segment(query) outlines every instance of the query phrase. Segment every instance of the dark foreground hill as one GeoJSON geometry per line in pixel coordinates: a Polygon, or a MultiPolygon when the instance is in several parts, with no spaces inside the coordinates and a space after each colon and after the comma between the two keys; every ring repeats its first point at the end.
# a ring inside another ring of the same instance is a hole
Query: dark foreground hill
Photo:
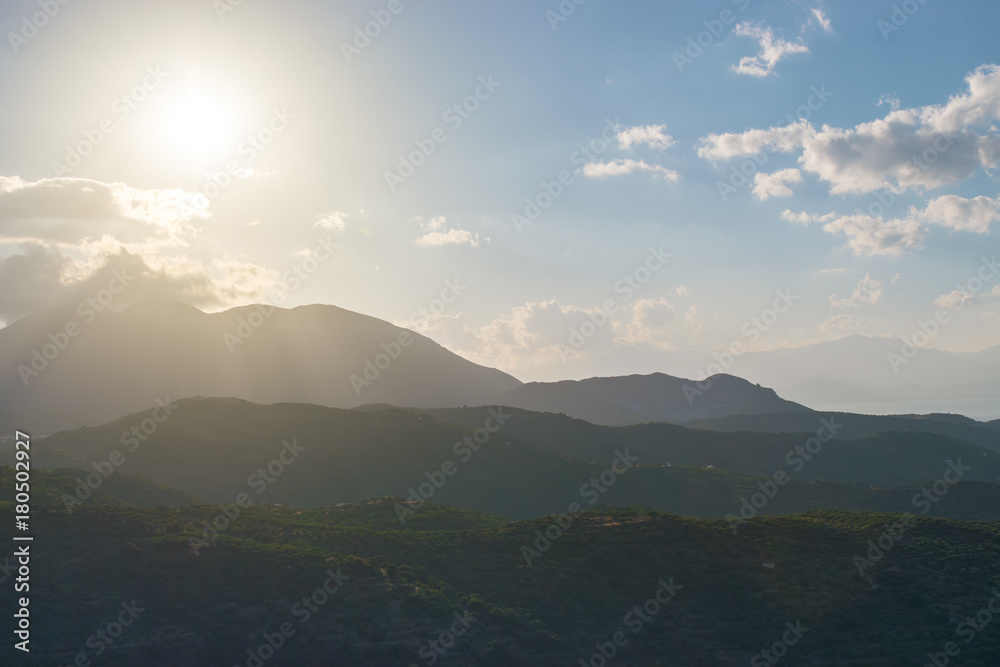
{"type": "MultiPolygon", "coordinates": [[[[558,527],[553,518],[506,524],[464,513],[451,527],[445,508],[424,507],[443,519],[427,531],[372,530],[393,522],[393,500],[305,511],[287,507],[252,507],[227,520],[224,507],[142,509],[105,506],[40,510],[34,518],[31,575],[31,653],[17,658],[24,665],[102,664],[111,667],[223,666],[370,667],[431,664],[447,667],[614,665],[622,667],[763,665],[779,654],[787,665],[922,665],[953,641],[963,665],[993,667],[1000,652],[1000,634],[984,619],[1000,581],[1000,525],[922,518],[907,526],[898,515],[818,512],[796,517],[755,519],[734,534],[724,521],[685,519],[637,509],[597,509],[558,527]]],[[[0,522],[13,520],[11,504],[1,504],[0,522]]],[[[3,613],[12,613],[10,596],[4,596],[3,613]]],[[[10,559],[10,546],[3,545],[0,557],[10,559]]]]}
{"type": "Polygon", "coordinates": [[[315,507],[388,495],[465,507],[521,520],[565,511],[575,502],[587,508],[603,503],[621,506],[639,504],[685,516],[720,517],[739,512],[747,498],[755,498],[762,514],[788,514],[816,509],[916,511],[923,488],[947,477],[958,485],[944,484],[926,513],[963,519],[1000,518],[1000,485],[988,483],[998,473],[993,459],[981,456],[983,450],[963,443],[927,441],[918,437],[886,437],[870,443],[829,442],[801,471],[785,460],[805,439],[795,436],[746,438],[662,424],[612,429],[575,421],[548,434],[534,424],[552,424],[559,416],[481,408],[459,411],[470,421],[466,427],[404,410],[362,412],[298,404],[257,405],[236,399],[187,399],[165,409],[131,415],[98,427],[76,429],[38,440],[33,445],[33,465],[45,468],[79,468],[92,474],[116,461],[116,469],[215,503],[230,503],[243,494],[255,501],[315,507]],[[532,432],[531,439],[516,434],[522,426],[532,432]],[[958,478],[947,460],[962,466],[958,478]],[[771,479],[782,470],[781,488],[771,479]]]}

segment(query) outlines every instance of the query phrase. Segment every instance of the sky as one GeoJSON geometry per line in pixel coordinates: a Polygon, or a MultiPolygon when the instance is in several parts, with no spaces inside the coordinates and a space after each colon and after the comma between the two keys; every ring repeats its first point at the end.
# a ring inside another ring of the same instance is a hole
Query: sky
{"type": "Polygon", "coordinates": [[[530,381],[671,370],[691,351],[798,347],[851,335],[907,337],[944,311],[948,318],[929,345],[969,353],[1000,343],[1000,276],[993,265],[1000,208],[1000,57],[995,36],[1000,4],[988,1],[758,0],[679,2],[408,0],[353,2],[239,0],[11,0],[0,5],[0,81],[0,322],[8,325],[32,311],[97,295],[117,276],[127,279],[112,309],[154,294],[175,298],[211,312],[256,302],[280,305],[331,304],[413,328],[468,358],[530,381]]]}

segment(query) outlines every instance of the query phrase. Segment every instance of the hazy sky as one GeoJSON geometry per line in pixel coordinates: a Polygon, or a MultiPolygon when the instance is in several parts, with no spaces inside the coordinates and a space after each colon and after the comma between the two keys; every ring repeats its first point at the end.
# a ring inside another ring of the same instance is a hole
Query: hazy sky
{"type": "Polygon", "coordinates": [[[942,307],[952,314],[933,346],[971,352],[1000,342],[1000,276],[981,264],[998,250],[1000,122],[1000,3],[886,0],[679,2],[409,0],[329,3],[300,0],[8,1],[0,5],[4,42],[0,52],[0,321],[9,323],[37,308],[98,293],[119,270],[130,280],[114,306],[158,292],[212,311],[253,302],[330,303],[414,328],[470,358],[530,379],[660,370],[677,351],[744,345],[764,350],[857,334],[908,336],[942,307]]]}

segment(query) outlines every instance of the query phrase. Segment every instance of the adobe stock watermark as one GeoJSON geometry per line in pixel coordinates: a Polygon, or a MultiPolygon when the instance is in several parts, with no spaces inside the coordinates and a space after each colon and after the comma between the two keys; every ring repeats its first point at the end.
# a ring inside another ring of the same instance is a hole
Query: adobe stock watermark
{"type": "MultiPolygon", "coordinates": [[[[147,609],[138,606],[137,602],[134,598],[130,603],[123,601],[120,605],[122,611],[117,614],[116,618],[98,629],[86,639],[85,644],[86,648],[91,649],[95,658],[99,657],[105,653],[111,645],[121,638],[127,628],[133,625],[141,613],[147,609]]],[[[75,657],[73,664],[65,667],[89,667],[91,663],[88,651],[82,649],[75,657]]]]}
{"type": "MultiPolygon", "coordinates": [[[[299,626],[303,626],[310,621],[313,615],[318,613],[328,602],[352,577],[342,573],[339,566],[336,571],[326,570],[326,577],[320,586],[307,595],[302,596],[291,608],[291,615],[297,619],[299,626]]],[[[244,663],[245,667],[263,667],[264,663],[273,658],[284,645],[287,640],[295,635],[298,629],[289,619],[278,625],[277,631],[271,633],[265,632],[260,635],[264,640],[259,646],[246,649],[247,659],[244,663]]],[[[234,664],[233,667],[244,667],[240,664],[234,664]]]]}
{"type": "MultiPolygon", "coordinates": [[[[522,545],[520,551],[528,567],[532,566],[534,561],[540,559],[572,526],[575,519],[585,512],[585,507],[578,502],[572,502],[563,515],[551,515],[553,522],[543,530],[539,529],[535,531],[534,549],[530,544],[522,545]]],[[[601,472],[597,477],[593,478],[581,485],[578,495],[587,500],[590,507],[594,506],[603,494],[616,483],[617,479],[622,476],[639,462],[638,457],[631,456],[627,447],[624,453],[617,449],[616,456],[610,467],[601,472]]]]}
{"type": "Polygon", "coordinates": [[[246,317],[237,317],[235,329],[222,333],[222,339],[230,354],[234,353],[238,347],[249,340],[274,314],[277,305],[285,301],[289,295],[299,289],[322,268],[333,257],[340,245],[333,242],[333,237],[329,235],[325,237],[318,237],[304,259],[296,262],[280,276],[278,289],[272,291],[269,297],[269,304],[257,304],[246,317]]]}
{"type": "MultiPolygon", "coordinates": [[[[405,330],[401,330],[394,341],[384,342],[380,344],[381,351],[372,358],[365,358],[360,375],[356,373],[348,377],[357,397],[361,395],[362,391],[372,386],[393,363],[400,358],[404,351],[412,345],[414,339],[411,332],[405,330]]],[[[443,314],[447,306],[452,304],[467,290],[467,286],[462,284],[456,277],[454,280],[446,280],[439,298],[432,299],[426,307],[421,307],[411,315],[411,322],[417,319],[418,314],[425,319],[430,316],[443,314]]]]}
{"type": "MultiPolygon", "coordinates": [[[[202,522],[202,537],[193,536],[189,538],[189,545],[195,556],[200,555],[200,550],[214,544],[228,527],[240,517],[242,510],[255,504],[247,492],[239,492],[235,498],[235,502],[222,506],[222,511],[210,521],[206,520],[202,522]]],[[[293,438],[291,442],[283,441],[282,448],[273,460],[260,467],[247,478],[247,486],[255,490],[257,495],[261,494],[283,474],[287,468],[297,461],[306,448],[297,444],[297,439],[293,438]]]]}
{"type": "Polygon", "coordinates": [[[146,67],[146,73],[141,82],[117,98],[110,106],[110,115],[103,118],[93,127],[83,131],[83,138],[74,144],[66,146],[63,162],[53,161],[52,168],[55,176],[65,176],[81,166],[86,158],[90,156],[120,125],[119,124],[127,120],[132,114],[161,84],[170,74],[161,70],[159,66],[146,67]]]}
{"type": "MultiPolygon", "coordinates": [[[[918,320],[918,329],[908,336],[902,338],[898,353],[894,351],[887,352],[887,360],[894,373],[899,373],[901,368],[909,363],[918,355],[919,351],[926,348],[931,342],[951,320],[952,315],[946,308],[939,308],[931,319],[918,320]]],[[[975,274],[962,283],[956,286],[956,292],[962,297],[953,301],[951,307],[956,312],[965,307],[966,297],[970,299],[981,292],[1000,272],[1000,267],[995,254],[989,259],[981,257],[981,264],[975,274]]]]}
{"type": "MultiPolygon", "coordinates": [[[[441,631],[435,640],[431,640],[423,644],[418,650],[418,654],[428,666],[433,665],[455,645],[457,639],[465,634],[474,622],[478,620],[475,615],[466,610],[460,616],[458,612],[453,613],[455,620],[451,624],[449,629],[441,631]]],[[[420,667],[415,663],[411,663],[408,667],[420,667]]]]}
{"type": "Polygon", "coordinates": [[[220,21],[225,19],[227,15],[236,11],[243,4],[244,0],[213,0],[212,6],[216,13],[216,14],[220,21]]]}
{"type": "Polygon", "coordinates": [[[382,373],[388,369],[394,361],[398,360],[405,349],[411,346],[413,342],[413,336],[409,331],[401,330],[394,341],[380,343],[379,347],[382,351],[375,355],[374,359],[366,358],[363,363],[363,369],[360,375],[355,373],[350,376],[349,381],[357,396],[361,395],[362,391],[370,386],[381,377],[382,373]]]}
{"type": "Polygon", "coordinates": [[[770,478],[756,484],[759,490],[751,494],[749,499],[742,497],[738,515],[729,512],[725,517],[732,532],[736,535],[740,526],[747,523],[749,519],[755,517],[777,494],[779,490],[791,481],[792,473],[798,473],[822,451],[823,445],[833,440],[838,432],[843,429],[844,425],[836,423],[834,417],[821,419],[819,428],[814,437],[788,451],[784,459],[791,472],[787,472],[784,468],[780,468],[773,473],[770,478]]]}
{"type": "MultiPolygon", "coordinates": [[[[670,602],[675,598],[684,585],[674,583],[673,576],[666,580],[662,579],[658,580],[659,587],[652,596],[640,605],[633,605],[632,609],[624,615],[622,623],[633,635],[637,635],[670,602]]],[[[605,667],[617,654],[619,650],[628,644],[629,637],[624,630],[614,632],[606,641],[599,641],[595,643],[595,652],[586,660],[581,658],[579,662],[580,667],[605,667]]]]}
{"type": "Polygon", "coordinates": [[[405,5],[399,0],[389,0],[384,9],[371,10],[370,14],[373,20],[369,21],[362,26],[356,26],[353,32],[353,38],[350,42],[341,40],[339,47],[348,64],[370,46],[373,40],[380,36],[384,30],[393,22],[394,18],[405,10],[405,5]]]}
{"type": "Polygon", "coordinates": [[[26,364],[19,364],[17,369],[25,388],[35,378],[39,377],[70,345],[83,331],[85,327],[93,322],[99,314],[106,311],[118,295],[122,293],[135,278],[128,273],[128,268],[121,271],[113,270],[112,277],[105,288],[79,302],[76,311],[82,320],[82,324],[76,320],[70,320],[62,328],[48,334],[49,343],[44,344],[40,349],[32,348],[30,361],[26,364]]]}
{"type": "MultiPolygon", "coordinates": [[[[986,630],[994,621],[994,616],[1000,616],[1000,591],[993,587],[990,596],[982,608],[978,610],[974,617],[967,617],[956,627],[955,632],[958,637],[964,640],[965,644],[971,644],[979,634],[986,630]]],[[[958,657],[961,653],[961,646],[955,641],[950,641],[945,644],[942,652],[934,653],[928,653],[928,661],[923,667],[948,667],[954,658],[958,657]]]]}
{"type": "Polygon", "coordinates": [[[259,154],[274,142],[276,138],[288,128],[296,116],[286,109],[272,108],[272,114],[258,130],[243,139],[237,149],[237,154],[244,159],[244,167],[235,159],[228,161],[222,170],[208,174],[200,192],[194,196],[194,206],[204,212],[208,209],[211,201],[215,199],[231,186],[235,179],[243,178],[253,172],[249,166],[259,154]]]}
{"type": "Polygon", "coordinates": [[[451,280],[446,280],[438,298],[434,298],[425,306],[421,306],[409,316],[407,322],[416,322],[423,321],[431,317],[436,316],[443,315],[449,305],[453,305],[469,287],[461,283],[460,279],[456,278],[451,280]]]}
{"type": "MultiPolygon", "coordinates": [[[[74,490],[74,496],[63,494],[62,499],[67,510],[72,509],[91,497],[94,491],[100,488],[126,461],[126,456],[117,449],[110,452],[105,460],[98,462],[91,462],[91,466],[96,471],[87,475],[84,479],[76,478],[77,485],[74,490]]],[[[167,421],[180,406],[167,397],[165,400],[155,399],[156,407],[152,410],[151,416],[145,418],[121,434],[120,441],[123,447],[128,447],[128,453],[133,453],[157,431],[160,425],[167,421]]]]}
{"type": "Polygon", "coordinates": [[[511,214],[510,218],[517,232],[522,234],[523,228],[536,222],[547,209],[566,192],[567,188],[576,182],[576,174],[589,163],[594,161],[609,148],[616,139],[620,127],[619,118],[612,120],[609,118],[605,120],[605,127],[600,137],[580,146],[569,155],[570,165],[577,168],[560,171],[552,181],[541,180],[540,184],[541,188],[534,197],[525,197],[525,206],[520,213],[511,214]]]}
{"type": "Polygon", "coordinates": [[[550,9],[545,11],[545,17],[552,31],[555,32],[558,28],[560,24],[566,22],[570,16],[574,15],[578,7],[586,3],[588,0],[561,0],[555,10],[550,9]]]}
{"type": "Polygon", "coordinates": [[[613,289],[616,294],[621,295],[621,299],[611,298],[606,299],[600,304],[597,312],[586,311],[588,320],[578,326],[570,326],[568,343],[558,342],[557,347],[560,359],[565,362],[573,353],[582,349],[596,333],[610,322],[610,318],[620,310],[644,285],[650,281],[653,275],[663,268],[673,255],[664,251],[662,245],[657,248],[650,246],[645,261],[615,284],[613,289]]]}
{"type": "MultiPolygon", "coordinates": [[[[801,297],[792,293],[791,288],[775,289],[776,297],[769,308],[765,308],[759,315],[750,318],[741,325],[740,332],[753,345],[779,320],[780,316],[788,312],[801,297]]],[[[689,384],[683,385],[682,390],[690,406],[694,405],[695,400],[705,394],[713,384],[711,376],[726,372],[732,368],[738,358],[749,350],[742,341],[738,340],[730,344],[722,354],[714,351],[712,355],[716,362],[709,365],[705,371],[699,369],[695,374],[702,376],[702,380],[698,381],[694,387],[689,384]]]]}
{"type": "MultiPolygon", "coordinates": [[[[431,131],[427,137],[414,140],[416,149],[405,155],[399,154],[396,171],[385,171],[384,176],[389,190],[392,194],[411,177],[415,174],[417,169],[424,165],[429,158],[437,152],[438,147],[446,143],[450,137],[449,132],[440,126],[431,131]]],[[[490,99],[502,83],[494,80],[492,74],[487,77],[479,76],[478,80],[479,84],[469,96],[447,108],[442,115],[442,119],[448,126],[452,132],[458,131],[467,120],[480,108],[482,103],[490,99]]]]}
{"type": "MultiPolygon", "coordinates": [[[[853,561],[860,576],[866,579],[875,588],[875,583],[865,571],[877,563],[901,541],[907,529],[916,524],[915,515],[906,511],[897,522],[891,525],[887,524],[883,525],[883,532],[877,539],[868,541],[865,556],[855,556],[853,561]]],[[[928,514],[935,505],[941,502],[953,486],[962,480],[972,467],[963,465],[960,458],[956,461],[949,460],[945,461],[948,466],[940,479],[922,488],[911,500],[911,504],[924,515],[928,514]]]]}
{"type": "Polygon", "coordinates": [[[15,54],[19,54],[21,50],[28,42],[36,37],[49,23],[53,19],[58,15],[63,7],[69,4],[72,0],[38,0],[37,5],[40,10],[30,15],[22,16],[19,32],[10,31],[7,35],[9,41],[15,54]]]}
{"type": "Polygon", "coordinates": [[[763,667],[776,664],[787,654],[789,649],[798,643],[810,629],[802,625],[801,619],[794,623],[786,621],[786,629],[781,638],[773,643],[770,647],[761,651],[751,659],[751,667],[763,667]]]}
{"type": "MultiPolygon", "coordinates": [[[[727,202],[729,197],[756,180],[756,176],[774,153],[778,152],[778,146],[767,145],[757,153],[751,154],[740,162],[731,166],[728,179],[717,181],[716,187],[722,201],[727,202]]],[[[774,124],[783,123],[782,127],[789,127],[798,123],[808,123],[815,112],[820,110],[834,93],[827,90],[825,84],[820,84],[819,89],[814,85],[810,87],[810,93],[805,102],[795,109],[794,113],[787,113],[774,124]]]]}
{"type": "MultiPolygon", "coordinates": [[[[427,481],[408,489],[409,495],[403,503],[397,502],[394,507],[397,517],[402,524],[435,495],[446,484],[447,480],[458,472],[460,466],[450,459],[446,459],[439,468],[431,471],[425,471],[424,476],[427,481]]],[[[470,460],[512,416],[504,413],[502,408],[488,408],[483,425],[453,444],[452,451],[460,459],[459,464],[465,464],[470,460]]]]}
{"type": "Polygon", "coordinates": [[[891,34],[898,31],[909,21],[912,16],[916,14],[923,5],[927,3],[927,0],[904,0],[902,3],[892,5],[892,11],[888,19],[880,19],[876,22],[876,26],[879,30],[885,42],[888,42],[891,34]]]}
{"type": "MultiPolygon", "coordinates": [[[[706,28],[695,35],[688,35],[687,44],[683,51],[675,51],[672,55],[673,61],[679,73],[683,74],[684,68],[692,64],[705,53],[705,49],[715,44],[717,39],[725,32],[726,27],[736,22],[738,16],[729,8],[721,10],[717,18],[703,21],[702,25],[706,28]]],[[[732,4],[736,5],[739,11],[744,11],[751,5],[751,0],[731,0],[732,4]]]]}

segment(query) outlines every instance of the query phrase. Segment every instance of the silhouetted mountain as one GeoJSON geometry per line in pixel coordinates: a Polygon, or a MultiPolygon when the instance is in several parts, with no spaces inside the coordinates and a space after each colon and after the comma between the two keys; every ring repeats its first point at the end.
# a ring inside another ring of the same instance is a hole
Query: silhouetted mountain
{"type": "Polygon", "coordinates": [[[251,306],[210,314],[169,299],[148,299],[134,304],[121,312],[61,309],[37,312],[0,331],[0,365],[9,371],[0,376],[0,433],[29,428],[38,436],[69,427],[99,424],[127,413],[153,408],[156,401],[194,396],[234,396],[261,402],[304,402],[343,407],[374,401],[425,407],[486,403],[521,382],[504,373],[469,362],[422,336],[374,318],[330,306],[306,306],[289,310],[251,306]]]}
{"type": "MultiPolygon", "coordinates": [[[[645,463],[708,467],[756,477],[771,477],[776,470],[794,471],[793,478],[895,487],[933,481],[941,477],[946,467],[944,460],[961,460],[971,468],[964,479],[1000,482],[1000,455],[947,435],[914,430],[886,431],[859,437],[865,426],[855,429],[855,439],[840,439],[856,415],[830,415],[814,413],[801,418],[794,414],[796,429],[785,433],[763,432],[716,432],[670,424],[652,423],[619,427],[602,426],[560,415],[506,408],[512,415],[502,430],[548,451],[579,458],[611,461],[619,449],[627,447],[645,463]],[[816,438],[817,431],[829,439],[829,433],[822,424],[830,424],[837,429],[836,438],[824,444],[816,455],[802,454],[806,441],[816,438]]],[[[420,411],[438,419],[475,428],[483,408],[452,408],[420,411]]],[[[901,422],[907,425],[924,423],[917,420],[901,422]]]]}
{"type": "Polygon", "coordinates": [[[909,511],[920,488],[892,488],[936,481],[949,469],[944,459],[960,460],[971,469],[962,475],[963,492],[955,490],[932,510],[940,515],[966,519],[1000,519],[1000,486],[972,480],[993,480],[1000,472],[1000,461],[981,457],[983,449],[929,434],[889,434],[858,443],[830,442],[800,472],[787,456],[806,439],[795,435],[714,433],[659,423],[621,428],[601,427],[552,414],[477,408],[461,409],[468,427],[397,408],[373,413],[298,404],[257,405],[238,399],[186,399],[172,406],[173,414],[145,436],[140,425],[151,425],[155,411],[130,415],[105,425],[66,431],[34,442],[33,463],[40,467],[77,467],[90,471],[118,459],[118,469],[217,503],[231,503],[244,493],[254,502],[278,502],[309,508],[384,496],[410,497],[417,506],[428,500],[514,518],[532,518],[565,511],[575,502],[589,508],[598,502],[624,506],[638,504],[682,515],[716,517],[738,511],[744,498],[756,493],[780,468],[792,479],[763,509],[762,514],[787,514],[814,509],[909,511]],[[512,433],[521,428],[543,447],[512,433]],[[550,428],[570,420],[569,428],[550,428]]]}
{"type": "Polygon", "coordinates": [[[680,422],[736,414],[792,412],[810,412],[807,407],[781,399],[773,390],[755,385],[740,378],[724,374],[715,375],[702,382],[655,373],[650,375],[638,375],[545,383],[527,383],[506,392],[498,400],[505,405],[532,410],[564,414],[600,424],[613,425],[635,424],[652,421],[680,422]]]}

